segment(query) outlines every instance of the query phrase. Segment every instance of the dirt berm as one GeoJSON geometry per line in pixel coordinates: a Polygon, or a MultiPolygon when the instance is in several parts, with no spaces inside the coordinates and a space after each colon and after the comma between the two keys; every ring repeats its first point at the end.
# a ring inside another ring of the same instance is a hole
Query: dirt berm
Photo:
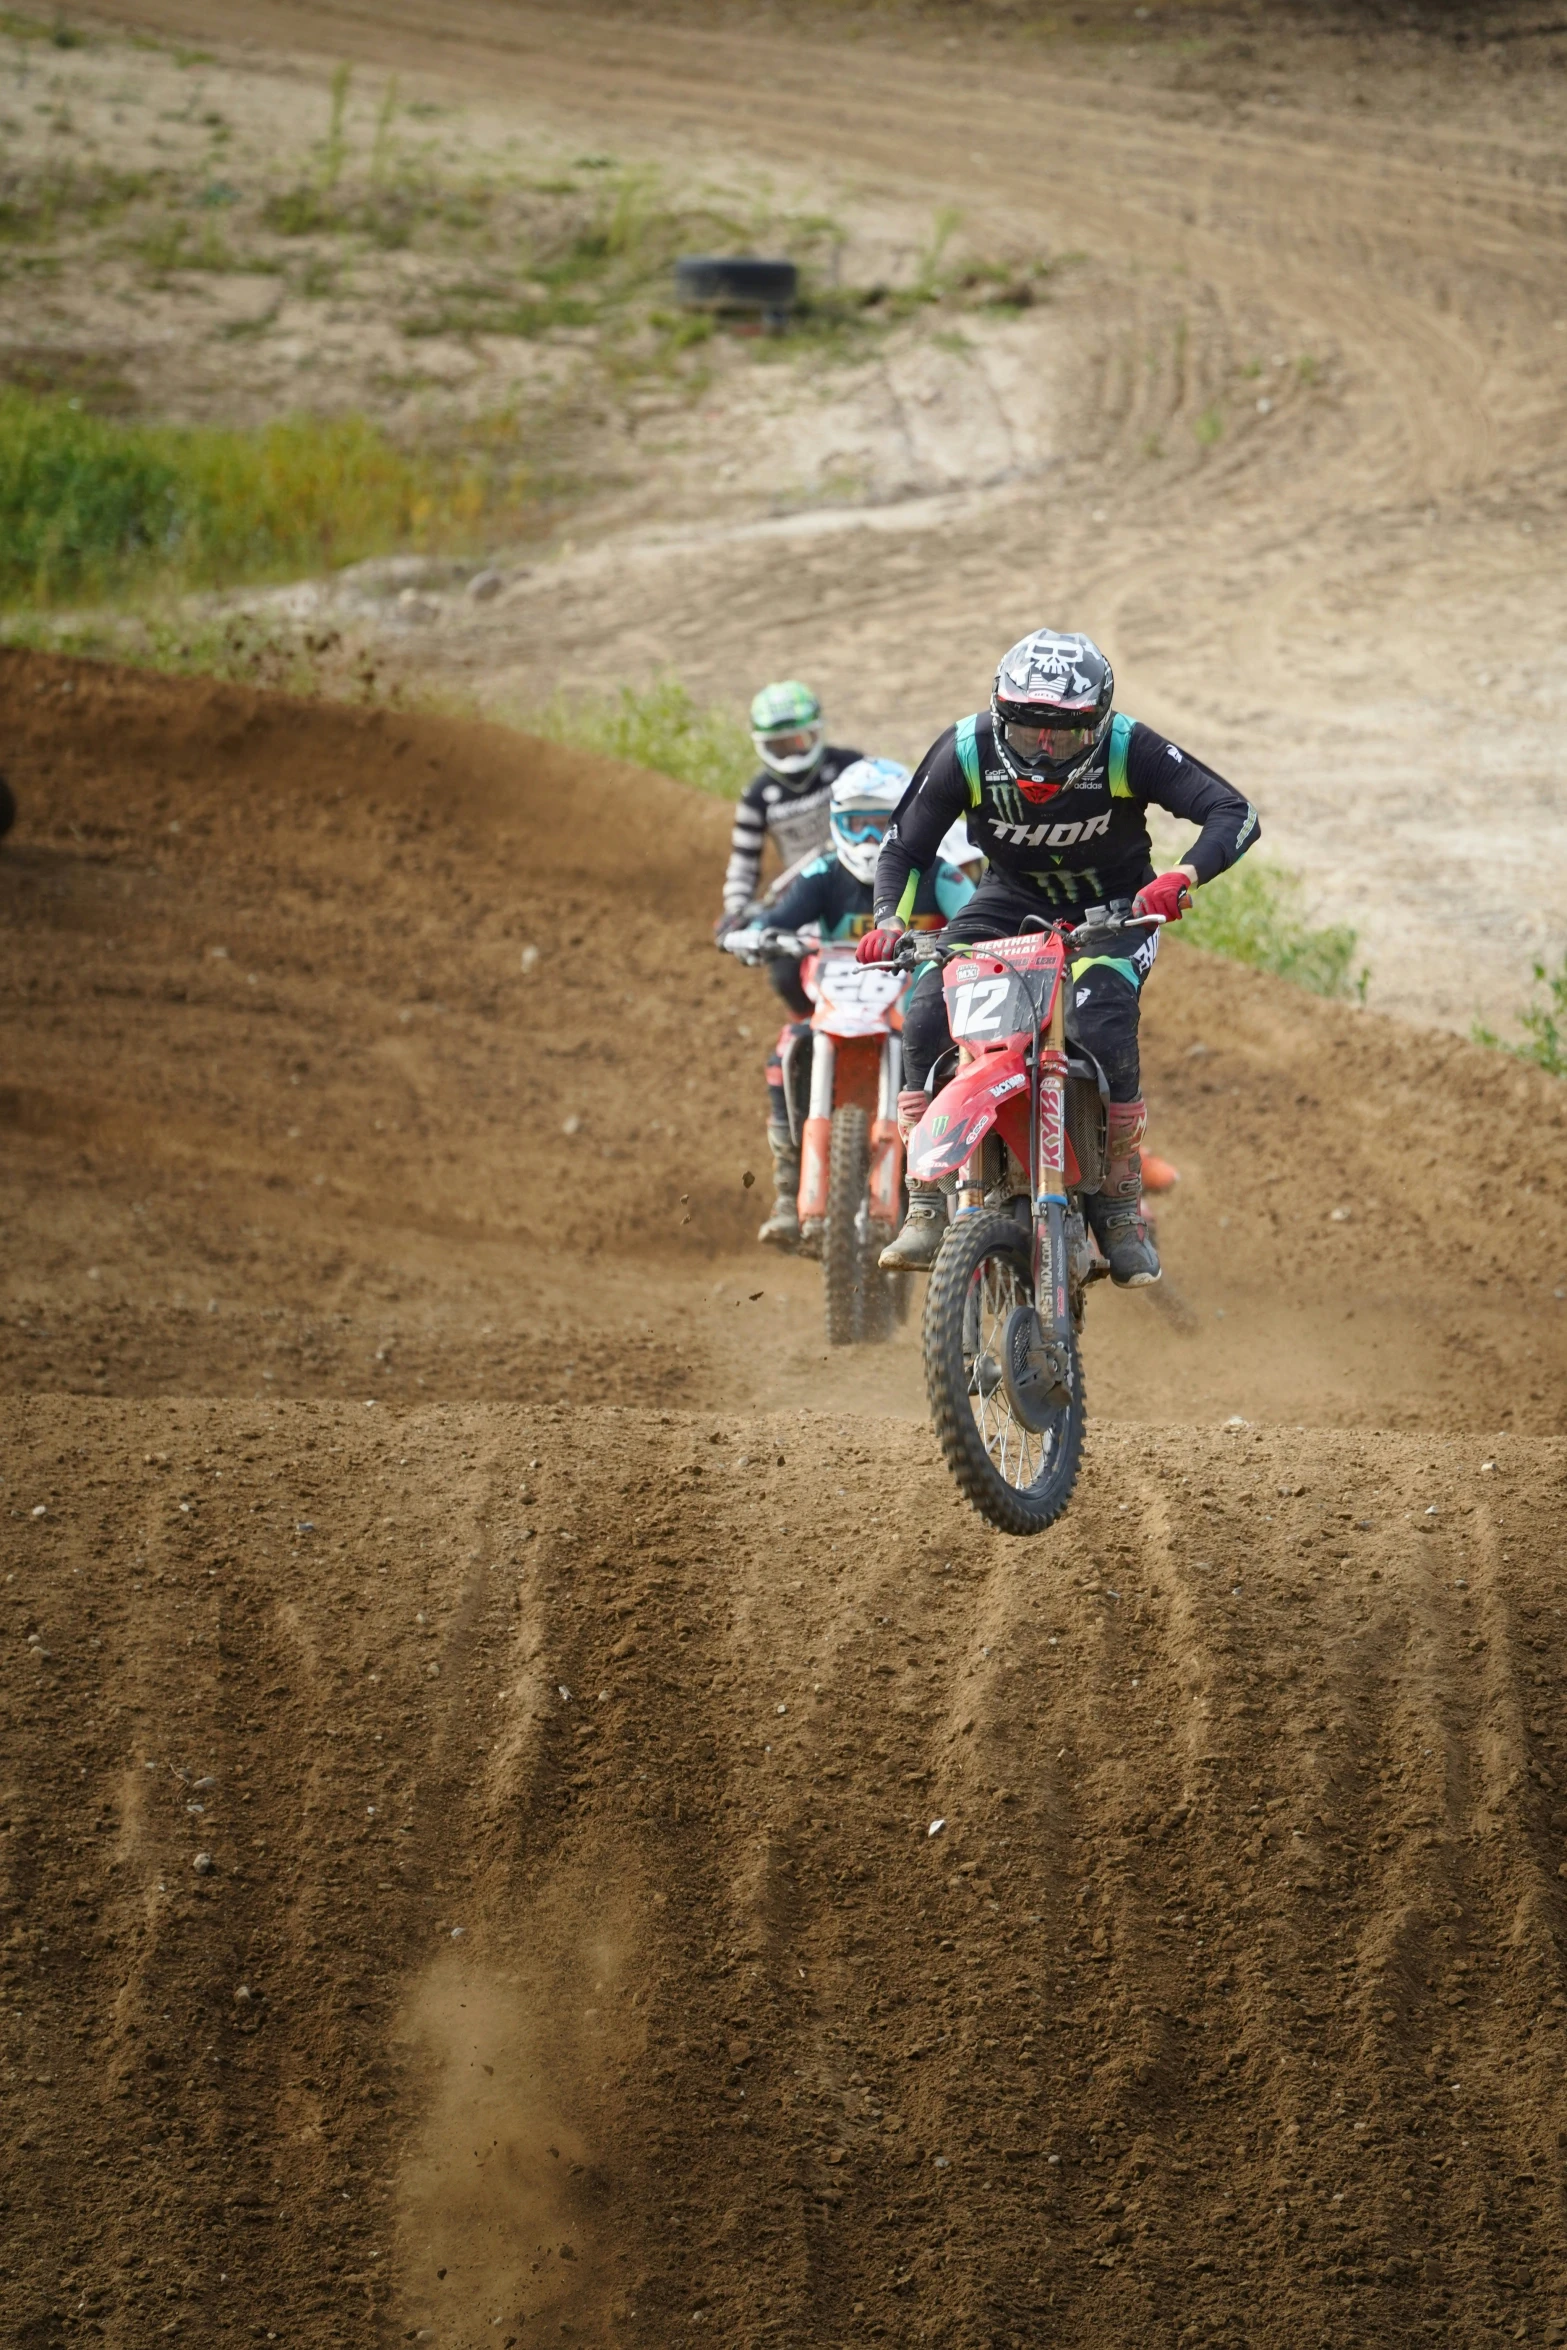
{"type": "Polygon", "coordinates": [[[756,1252],[760,984],[704,944],[726,813],[654,780],[461,723],[309,707],[12,655],[0,662],[7,754],[24,812],[0,860],[4,1162],[4,2160],[0,2341],[518,2344],[1326,2345],[1567,2339],[1560,1405],[1567,1254],[1560,1091],[1499,1057],[1313,1001],[1170,944],[1147,1002],[1157,1134],[1186,1177],[1163,1224],[1170,1297],[1093,1300],[1090,1456],[1068,1519],[1031,1545],[994,1537],[958,1505],[921,1418],[915,1332],[868,1359],[824,1358],[813,1271],[756,1252]]]}

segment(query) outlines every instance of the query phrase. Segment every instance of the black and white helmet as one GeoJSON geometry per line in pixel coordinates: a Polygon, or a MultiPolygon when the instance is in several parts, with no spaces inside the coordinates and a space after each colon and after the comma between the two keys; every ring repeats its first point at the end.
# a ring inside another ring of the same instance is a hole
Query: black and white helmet
{"type": "Polygon", "coordinates": [[[1087,635],[1040,629],[1013,646],[997,668],[991,706],[999,755],[1025,797],[1045,799],[1076,779],[1100,745],[1111,723],[1115,679],[1108,659],[1087,635]]]}

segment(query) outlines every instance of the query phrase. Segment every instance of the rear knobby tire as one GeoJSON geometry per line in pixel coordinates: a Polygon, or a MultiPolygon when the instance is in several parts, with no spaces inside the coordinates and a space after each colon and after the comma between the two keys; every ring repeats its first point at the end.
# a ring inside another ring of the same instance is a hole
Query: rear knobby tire
{"type": "Polygon", "coordinates": [[[869,1167],[869,1124],[863,1108],[844,1104],[833,1113],[830,1131],[828,1207],[822,1246],[827,1339],[830,1346],[852,1345],[859,1336],[865,1263],[861,1242],[861,1209],[866,1195],[869,1167]]]}
{"type": "Polygon", "coordinates": [[[857,1335],[860,1343],[883,1344],[890,1338],[895,1324],[899,1294],[907,1285],[907,1277],[883,1274],[879,1269],[878,1258],[894,1234],[871,1222],[868,1212],[861,1217],[861,1278],[857,1335]]]}
{"type": "Polygon", "coordinates": [[[1003,1532],[1019,1536],[1041,1533],[1053,1524],[1068,1504],[1078,1475],[1085,1423],[1084,1380],[1075,1335],[1071,1344],[1071,1402],[1050,1413],[1043,1433],[1030,1432],[1013,1416],[999,1372],[999,1340],[1013,1306],[1033,1302],[1030,1236],[1014,1218],[989,1213],[961,1219],[948,1233],[928,1281],[923,1336],[928,1396],[938,1443],[960,1491],[980,1515],[1003,1532]]]}

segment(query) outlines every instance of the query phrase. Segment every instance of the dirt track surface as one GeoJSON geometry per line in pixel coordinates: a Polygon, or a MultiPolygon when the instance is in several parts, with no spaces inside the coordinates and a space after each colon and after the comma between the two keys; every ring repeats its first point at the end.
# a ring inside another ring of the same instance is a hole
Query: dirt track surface
{"type": "Polygon", "coordinates": [[[1185,1174],[1163,1225],[1170,1295],[1092,1302],[1089,1463],[1069,1518],[1037,1544],[994,1537],[958,1504],[924,1427],[913,1332],[869,1359],[823,1358],[815,1271],[756,1251],[761,986],[700,943],[725,812],[666,785],[473,725],[317,708],[10,656],[0,673],[23,819],[0,860],[4,1282],[4,1977],[10,2160],[0,2311],[14,2341],[497,2342],[1053,2345],[1559,2340],[1567,2293],[1560,1407],[1567,1254],[1559,1091],[1498,1059],[1169,949],[1148,996],[1157,1131],[1185,1174]]]}
{"type": "MultiPolygon", "coordinates": [[[[803,673],[821,685],[843,737],[909,758],[983,696],[1000,649],[1043,619],[1090,628],[1114,655],[1126,705],[1231,772],[1264,809],[1270,852],[1308,877],[1323,911],[1360,929],[1379,1006],[1467,1031],[1476,1013],[1505,1022],[1526,994],[1532,957],[1560,949],[1567,874],[1559,766],[1567,531],[1562,39],[1453,43],[1451,10],[1378,31],[1357,11],[1061,11],[1055,38],[977,8],[927,26],[744,10],[550,9],[512,0],[250,1],[247,59],[298,77],[301,109],[321,113],[333,60],[468,107],[542,155],[568,138],[681,174],[736,174],[918,250],[947,206],[978,253],[1048,255],[1061,269],[1042,308],[901,368],[833,370],[785,415],[766,402],[655,403],[615,451],[616,480],[544,560],[478,616],[456,596],[420,631],[383,631],[406,668],[526,709],[557,689],[602,690],[606,656],[643,674],[662,664],[732,705],[752,678],[803,673]]],[[[207,45],[215,38],[207,0],[124,0],[106,16],[207,45]]],[[[1490,11],[1503,32],[1554,21],[1545,9],[1490,11]]]]}

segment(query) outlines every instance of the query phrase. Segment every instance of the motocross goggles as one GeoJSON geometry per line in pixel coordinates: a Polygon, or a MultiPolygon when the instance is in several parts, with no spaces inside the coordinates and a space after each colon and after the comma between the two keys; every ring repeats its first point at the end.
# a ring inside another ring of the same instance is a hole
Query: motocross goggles
{"type": "Polygon", "coordinates": [[[816,724],[768,734],[754,733],[752,738],[757,754],[766,768],[781,776],[804,773],[814,766],[820,754],[823,738],[823,726],[816,724]]]}
{"type": "Polygon", "coordinates": [[[1008,749],[1025,768],[1048,770],[1073,764],[1091,751],[1100,729],[1100,721],[1094,719],[1082,724],[1067,726],[1043,726],[1010,721],[1004,722],[1003,731],[1008,749]]]}
{"type": "Polygon", "coordinates": [[[891,811],[887,809],[840,809],[832,810],[830,821],[835,838],[850,843],[881,843],[891,820],[891,811]]]}

